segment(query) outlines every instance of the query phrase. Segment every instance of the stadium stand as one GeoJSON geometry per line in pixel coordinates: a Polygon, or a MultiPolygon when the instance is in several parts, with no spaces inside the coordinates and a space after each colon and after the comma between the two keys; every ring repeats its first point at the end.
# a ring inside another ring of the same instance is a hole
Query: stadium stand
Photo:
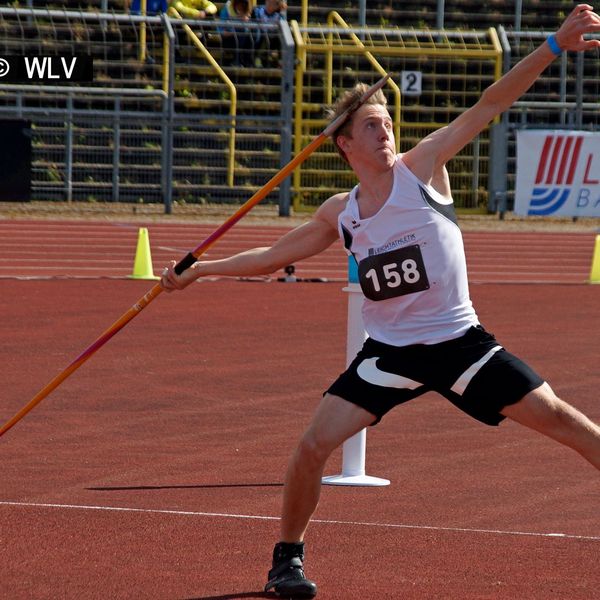
{"type": "MultiPolygon", "coordinates": [[[[444,27],[450,29],[485,29],[499,26],[514,27],[516,19],[522,29],[552,29],[562,20],[562,16],[572,9],[573,3],[569,0],[526,0],[522,2],[523,8],[522,15],[515,15],[515,7],[518,3],[507,2],[503,0],[489,0],[484,4],[468,0],[445,0],[442,21],[444,27]]],[[[438,7],[439,2],[435,0],[427,0],[394,2],[393,0],[381,1],[366,1],[365,20],[367,26],[380,27],[396,27],[436,28],[439,22],[438,7]]],[[[325,3],[308,1],[308,15],[310,23],[324,23],[332,9],[342,13],[347,22],[355,25],[360,23],[359,1],[349,2],[342,0],[329,0],[325,3]]],[[[288,10],[289,19],[301,20],[301,2],[290,2],[288,10]]]]}
{"type": "MultiPolygon", "coordinates": [[[[5,118],[16,111],[33,122],[33,195],[38,198],[83,200],[162,201],[166,188],[163,178],[163,98],[150,92],[164,90],[163,39],[164,28],[159,17],[145,20],[145,52],[141,55],[141,23],[120,12],[101,20],[94,10],[80,13],[55,6],[45,11],[24,11],[3,9],[0,18],[0,51],[9,54],[91,54],[94,58],[94,87],[105,94],[79,92],[70,98],[43,85],[0,93],[0,105],[5,118]],[[64,113],[71,113],[72,127],[68,132],[64,125],[64,113]],[[64,147],[72,149],[70,165],[65,158],[64,147]],[[124,95],[116,90],[140,91],[138,95],[124,95]],[[113,140],[116,129],[119,136],[118,143],[113,140]],[[113,156],[118,144],[119,157],[113,156]]],[[[176,60],[173,84],[173,186],[176,200],[203,202],[238,200],[241,195],[252,191],[278,170],[280,158],[282,78],[280,68],[233,68],[229,70],[237,92],[237,114],[232,128],[230,90],[201,56],[176,19],[172,19],[176,32],[176,60]],[[229,144],[234,132],[235,136],[234,155],[229,144]],[[234,167],[235,181],[227,177],[234,167]]],[[[193,30],[219,62],[222,53],[215,21],[195,24],[193,30]]]]}
{"type": "MultiPolygon", "coordinates": [[[[364,17],[369,29],[360,36],[385,71],[423,73],[423,88],[420,96],[403,95],[398,109],[393,90],[388,91],[399,134],[399,149],[404,149],[432,129],[443,125],[478,98],[480,91],[499,75],[498,31],[504,31],[504,70],[540,40],[540,29],[554,29],[573,3],[565,0],[524,1],[522,14],[515,14],[514,4],[492,0],[484,7],[469,0],[446,0],[443,20],[437,12],[437,0],[414,2],[368,2],[361,17],[358,1],[307,2],[307,28],[302,27],[303,3],[288,2],[287,18],[295,39],[295,57],[279,55],[272,65],[251,61],[243,68],[227,63],[216,20],[189,23],[193,36],[173,14],[170,21],[175,31],[175,71],[167,74],[163,65],[165,25],[159,16],[141,21],[128,15],[124,0],[90,0],[82,2],[47,2],[45,11],[29,12],[5,8],[0,11],[0,50],[6,53],[91,53],[94,57],[95,77],[93,93],[64,94],[33,88],[17,91],[0,89],[0,117],[20,116],[32,121],[33,155],[33,198],[99,201],[162,202],[168,192],[179,202],[238,202],[244,200],[288,161],[293,142],[296,150],[323,128],[322,104],[358,80],[371,82],[380,77],[375,66],[339,22],[327,22],[334,10],[352,28],[364,17]],[[331,73],[324,47],[331,49],[331,73]],[[446,30],[434,29],[442,21],[446,30]],[[172,100],[164,90],[173,89],[172,100]]],[[[586,103],[597,102],[599,87],[598,61],[585,61],[585,91],[564,83],[576,74],[577,66],[571,57],[557,62],[524,100],[563,103],[543,109],[521,108],[508,114],[504,134],[510,136],[506,170],[497,177],[508,179],[509,197],[514,146],[510,132],[524,122],[598,128],[598,111],[585,110],[586,103]]],[[[294,176],[293,189],[280,189],[267,200],[289,205],[291,193],[295,209],[318,205],[328,194],[353,184],[351,177],[329,144],[313,156],[294,176]]],[[[487,131],[450,166],[458,206],[480,210],[495,206],[489,195],[490,137],[487,131]]]]}

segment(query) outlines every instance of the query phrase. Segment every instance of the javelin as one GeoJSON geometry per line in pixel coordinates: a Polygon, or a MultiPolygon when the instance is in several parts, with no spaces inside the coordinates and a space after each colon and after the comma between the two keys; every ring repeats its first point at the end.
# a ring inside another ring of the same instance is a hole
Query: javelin
{"type": "MultiPolygon", "coordinates": [[[[303,162],[335,132],[361,105],[387,82],[391,75],[387,74],[372,86],[356,101],[334,120],[287,164],[195,249],[187,254],[175,267],[175,273],[180,274],[189,267],[213,244],[286,178],[299,165],[303,162]]],[[[59,374],[55,377],[0,429],[0,436],[7,432],[76,370],[138,314],[164,290],[158,282],[154,287],[141,298],[59,374]]]]}

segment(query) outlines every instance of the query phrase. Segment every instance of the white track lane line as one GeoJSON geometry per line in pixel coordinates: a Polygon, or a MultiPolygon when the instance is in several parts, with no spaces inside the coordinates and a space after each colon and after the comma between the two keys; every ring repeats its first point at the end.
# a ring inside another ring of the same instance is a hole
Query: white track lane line
{"type": "MultiPolygon", "coordinates": [[[[450,532],[534,537],[574,539],[600,542],[600,536],[588,536],[551,532],[532,532],[471,528],[449,527],[370,522],[322,519],[311,519],[311,524],[342,525],[365,527],[397,529],[407,529],[450,532]]],[[[280,521],[279,517],[262,515],[246,515],[231,513],[222,513],[157,509],[151,509],[86,505],[0,501],[0,506],[10,506],[26,508],[48,508],[123,512],[185,516],[210,517],[230,519],[280,521]]]]}

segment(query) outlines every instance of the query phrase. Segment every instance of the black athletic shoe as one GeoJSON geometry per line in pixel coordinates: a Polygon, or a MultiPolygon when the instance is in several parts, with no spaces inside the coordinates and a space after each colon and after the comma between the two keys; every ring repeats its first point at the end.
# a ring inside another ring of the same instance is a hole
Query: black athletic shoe
{"type": "Polygon", "coordinates": [[[317,585],[306,578],[303,570],[304,550],[304,544],[292,544],[280,543],[275,546],[273,557],[273,567],[268,574],[268,581],[265,587],[265,592],[273,591],[279,597],[286,599],[313,599],[317,593],[317,585]]]}

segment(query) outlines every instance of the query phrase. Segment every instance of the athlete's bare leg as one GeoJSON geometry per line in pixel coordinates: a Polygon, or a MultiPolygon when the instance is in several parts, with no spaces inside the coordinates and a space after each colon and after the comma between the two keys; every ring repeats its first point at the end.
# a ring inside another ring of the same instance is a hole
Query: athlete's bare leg
{"type": "Polygon", "coordinates": [[[281,540],[287,542],[298,542],[302,541],[310,519],[318,503],[324,466],[331,453],[346,440],[374,422],[375,418],[371,413],[351,403],[331,394],[326,394],[316,412],[311,423],[302,438],[289,463],[285,483],[281,529],[281,540]]]}
{"type": "Polygon", "coordinates": [[[581,412],[557,397],[548,384],[544,383],[538,388],[529,393],[520,401],[513,405],[507,406],[501,411],[503,415],[523,425],[540,432],[561,443],[574,449],[593,465],[600,470],[600,427],[581,412]]]}

